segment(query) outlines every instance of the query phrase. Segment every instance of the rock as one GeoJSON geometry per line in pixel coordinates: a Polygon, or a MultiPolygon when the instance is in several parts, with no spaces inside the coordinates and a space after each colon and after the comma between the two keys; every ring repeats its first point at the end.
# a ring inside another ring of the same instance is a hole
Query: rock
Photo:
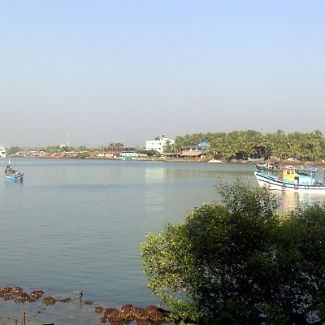
{"type": "Polygon", "coordinates": [[[54,305],[56,301],[56,299],[54,297],[50,296],[43,298],[42,302],[46,304],[47,305],[54,305]]]}

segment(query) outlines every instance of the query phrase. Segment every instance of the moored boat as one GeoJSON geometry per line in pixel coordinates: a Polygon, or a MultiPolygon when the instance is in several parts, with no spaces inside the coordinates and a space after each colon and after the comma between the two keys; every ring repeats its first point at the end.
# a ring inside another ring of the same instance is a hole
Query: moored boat
{"type": "Polygon", "coordinates": [[[254,158],[248,157],[247,160],[248,163],[256,163],[264,161],[265,159],[264,157],[258,158],[254,158]]]}
{"type": "Polygon", "coordinates": [[[270,175],[263,171],[253,172],[256,178],[259,186],[264,186],[268,187],[272,190],[274,190],[302,192],[325,193],[325,188],[324,181],[321,179],[316,177],[316,168],[311,168],[299,169],[292,166],[287,166],[282,168],[282,175],[270,175]]]}
{"type": "Polygon", "coordinates": [[[269,170],[274,171],[279,170],[279,166],[275,163],[271,163],[267,162],[262,164],[257,164],[255,165],[257,169],[261,171],[262,170],[269,170]]]}
{"type": "Polygon", "coordinates": [[[5,178],[10,181],[23,181],[23,179],[24,173],[23,173],[12,168],[11,167],[10,158],[9,161],[4,173],[5,174],[5,178]]]}
{"type": "Polygon", "coordinates": [[[121,157],[121,160],[128,161],[132,160],[132,156],[125,156],[121,157]]]}

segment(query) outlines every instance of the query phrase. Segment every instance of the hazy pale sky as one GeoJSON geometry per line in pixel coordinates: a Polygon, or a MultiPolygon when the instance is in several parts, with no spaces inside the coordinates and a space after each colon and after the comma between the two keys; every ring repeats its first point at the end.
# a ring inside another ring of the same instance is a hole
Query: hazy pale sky
{"type": "Polygon", "coordinates": [[[278,130],[303,132],[318,129],[325,135],[325,1],[274,0],[270,1],[188,0],[38,0],[18,1],[1,0],[0,5],[0,109],[1,116],[0,145],[55,145],[65,143],[69,134],[69,144],[97,146],[119,141],[127,145],[145,145],[145,140],[164,133],[171,137],[197,132],[211,132],[253,129],[264,132],[272,132],[278,130]]]}

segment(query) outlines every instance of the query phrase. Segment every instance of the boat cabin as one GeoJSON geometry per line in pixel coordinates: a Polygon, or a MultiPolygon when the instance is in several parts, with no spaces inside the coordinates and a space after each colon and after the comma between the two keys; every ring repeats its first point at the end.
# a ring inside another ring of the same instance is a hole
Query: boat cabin
{"type": "Polygon", "coordinates": [[[316,170],[315,168],[301,169],[300,170],[292,166],[287,166],[282,168],[283,173],[282,174],[282,178],[284,183],[299,185],[321,185],[322,183],[321,179],[316,179],[316,170]]]}

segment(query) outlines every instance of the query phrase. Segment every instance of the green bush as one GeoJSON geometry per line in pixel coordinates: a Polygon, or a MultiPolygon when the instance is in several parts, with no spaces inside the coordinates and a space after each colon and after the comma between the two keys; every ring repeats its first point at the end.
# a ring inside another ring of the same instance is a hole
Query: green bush
{"type": "Polygon", "coordinates": [[[287,215],[277,213],[278,203],[273,194],[264,188],[252,187],[237,182],[232,185],[221,185],[218,190],[223,199],[223,203],[204,204],[189,213],[184,224],[176,225],[168,224],[160,234],[148,234],[145,242],[141,244],[141,249],[144,271],[148,278],[148,286],[160,300],[174,312],[174,319],[203,324],[311,324],[315,322],[320,324],[325,321],[325,210],[318,205],[307,207],[301,207],[287,215]]]}

